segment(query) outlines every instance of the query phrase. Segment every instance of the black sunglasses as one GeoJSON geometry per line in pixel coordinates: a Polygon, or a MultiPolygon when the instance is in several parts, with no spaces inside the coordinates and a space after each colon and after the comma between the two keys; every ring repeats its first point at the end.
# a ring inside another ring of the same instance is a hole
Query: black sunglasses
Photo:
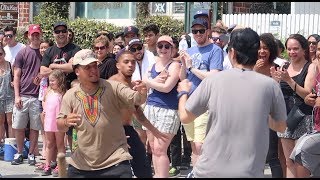
{"type": "Polygon", "coordinates": [[[11,34],[7,34],[3,36],[7,38],[12,38],[14,36],[11,34]]]}
{"type": "Polygon", "coordinates": [[[204,34],[206,30],[207,29],[200,29],[196,30],[192,30],[192,34],[198,34],[196,33],[200,32],[200,34],[204,34]]]}
{"type": "Polygon", "coordinates": [[[138,51],[142,50],[142,46],[138,46],[135,48],[131,47],[129,50],[134,53],[135,52],[138,50],[138,51]]]}
{"type": "Polygon", "coordinates": [[[215,43],[217,40],[221,41],[221,38],[219,37],[213,37],[211,38],[215,43]]]}
{"type": "Polygon", "coordinates": [[[67,33],[67,29],[62,29],[64,30],[54,30],[55,35],[56,34],[60,34],[62,32],[63,33],[67,33]]]}
{"type": "Polygon", "coordinates": [[[98,47],[94,47],[94,50],[98,51],[99,50],[103,50],[107,48],[106,46],[102,46],[98,47]]]}
{"type": "Polygon", "coordinates": [[[317,42],[308,41],[308,45],[312,45],[310,44],[314,45],[317,45],[317,42]]]}
{"type": "Polygon", "coordinates": [[[162,49],[164,46],[165,49],[169,49],[171,46],[169,44],[163,45],[164,44],[159,44],[156,46],[160,49],[162,49]]]}

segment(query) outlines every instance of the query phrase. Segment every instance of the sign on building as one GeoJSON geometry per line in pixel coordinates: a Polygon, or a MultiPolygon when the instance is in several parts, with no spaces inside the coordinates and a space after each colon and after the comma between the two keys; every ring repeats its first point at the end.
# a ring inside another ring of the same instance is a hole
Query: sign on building
{"type": "Polygon", "coordinates": [[[17,28],[18,20],[18,2],[0,2],[0,27],[1,29],[7,26],[12,26],[15,28],[17,28]]]}
{"type": "Polygon", "coordinates": [[[152,13],[157,14],[166,14],[167,10],[166,2],[153,2],[152,5],[152,13]]]}

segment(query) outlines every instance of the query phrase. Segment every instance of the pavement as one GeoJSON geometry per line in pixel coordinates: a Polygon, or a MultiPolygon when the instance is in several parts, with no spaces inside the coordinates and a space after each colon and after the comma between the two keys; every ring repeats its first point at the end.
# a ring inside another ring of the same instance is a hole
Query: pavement
{"type": "MultiPolygon", "coordinates": [[[[3,156],[0,156],[0,174],[1,174],[3,178],[56,178],[51,175],[49,176],[41,176],[41,173],[35,171],[35,166],[31,166],[28,164],[26,159],[25,159],[23,164],[17,165],[11,165],[11,162],[7,162],[3,160],[3,156]]],[[[180,171],[180,175],[174,178],[185,178],[192,169],[190,168],[187,170],[182,170],[180,171]]],[[[265,178],[271,178],[271,173],[270,169],[268,165],[266,165],[265,168],[264,175],[265,173],[265,178]]],[[[41,152],[42,144],[42,140],[40,136],[39,138],[39,148],[40,146],[39,152],[41,152]]],[[[43,162],[45,161],[38,159],[41,157],[36,157],[36,161],[39,162],[43,162]]],[[[66,156],[70,156],[70,150],[67,150],[66,156]]]]}

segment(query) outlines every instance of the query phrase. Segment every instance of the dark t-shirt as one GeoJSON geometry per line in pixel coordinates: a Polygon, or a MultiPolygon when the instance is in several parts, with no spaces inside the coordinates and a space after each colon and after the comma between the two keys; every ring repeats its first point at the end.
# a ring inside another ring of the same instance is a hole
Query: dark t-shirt
{"type": "MultiPolygon", "coordinates": [[[[69,43],[67,45],[61,48],[58,48],[56,44],[50,47],[45,51],[41,65],[42,66],[49,67],[49,65],[53,63],[62,64],[68,63],[71,57],[72,58],[81,48],[75,44],[69,43]]],[[[73,72],[66,74],[67,86],[70,87],[70,83],[75,79],[77,78],[76,74],[73,72]]]]}
{"type": "Polygon", "coordinates": [[[107,79],[112,76],[118,73],[118,71],[116,65],[115,55],[113,54],[108,54],[107,56],[98,66],[100,73],[100,78],[107,79]]]}
{"type": "Polygon", "coordinates": [[[20,96],[23,95],[27,95],[35,97],[38,97],[39,93],[39,86],[33,83],[34,78],[37,77],[38,74],[40,70],[41,59],[42,57],[40,53],[39,49],[33,49],[29,46],[26,46],[26,47],[19,51],[15,59],[14,65],[12,66],[19,68],[21,68],[20,91],[20,96]]]}

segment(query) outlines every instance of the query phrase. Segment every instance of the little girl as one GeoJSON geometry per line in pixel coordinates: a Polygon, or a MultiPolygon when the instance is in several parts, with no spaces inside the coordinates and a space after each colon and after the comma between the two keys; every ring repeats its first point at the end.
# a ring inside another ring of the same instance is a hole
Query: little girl
{"type": "Polygon", "coordinates": [[[42,173],[43,176],[51,175],[51,174],[55,177],[58,176],[58,166],[55,167],[51,173],[50,163],[56,160],[57,153],[61,152],[65,154],[64,137],[65,133],[58,131],[56,122],[56,118],[60,110],[62,98],[66,90],[66,81],[64,73],[60,70],[53,70],[49,76],[49,86],[46,92],[44,99],[43,108],[45,116],[44,123],[44,128],[47,148],[46,149],[46,162],[45,167],[42,173]]]}

